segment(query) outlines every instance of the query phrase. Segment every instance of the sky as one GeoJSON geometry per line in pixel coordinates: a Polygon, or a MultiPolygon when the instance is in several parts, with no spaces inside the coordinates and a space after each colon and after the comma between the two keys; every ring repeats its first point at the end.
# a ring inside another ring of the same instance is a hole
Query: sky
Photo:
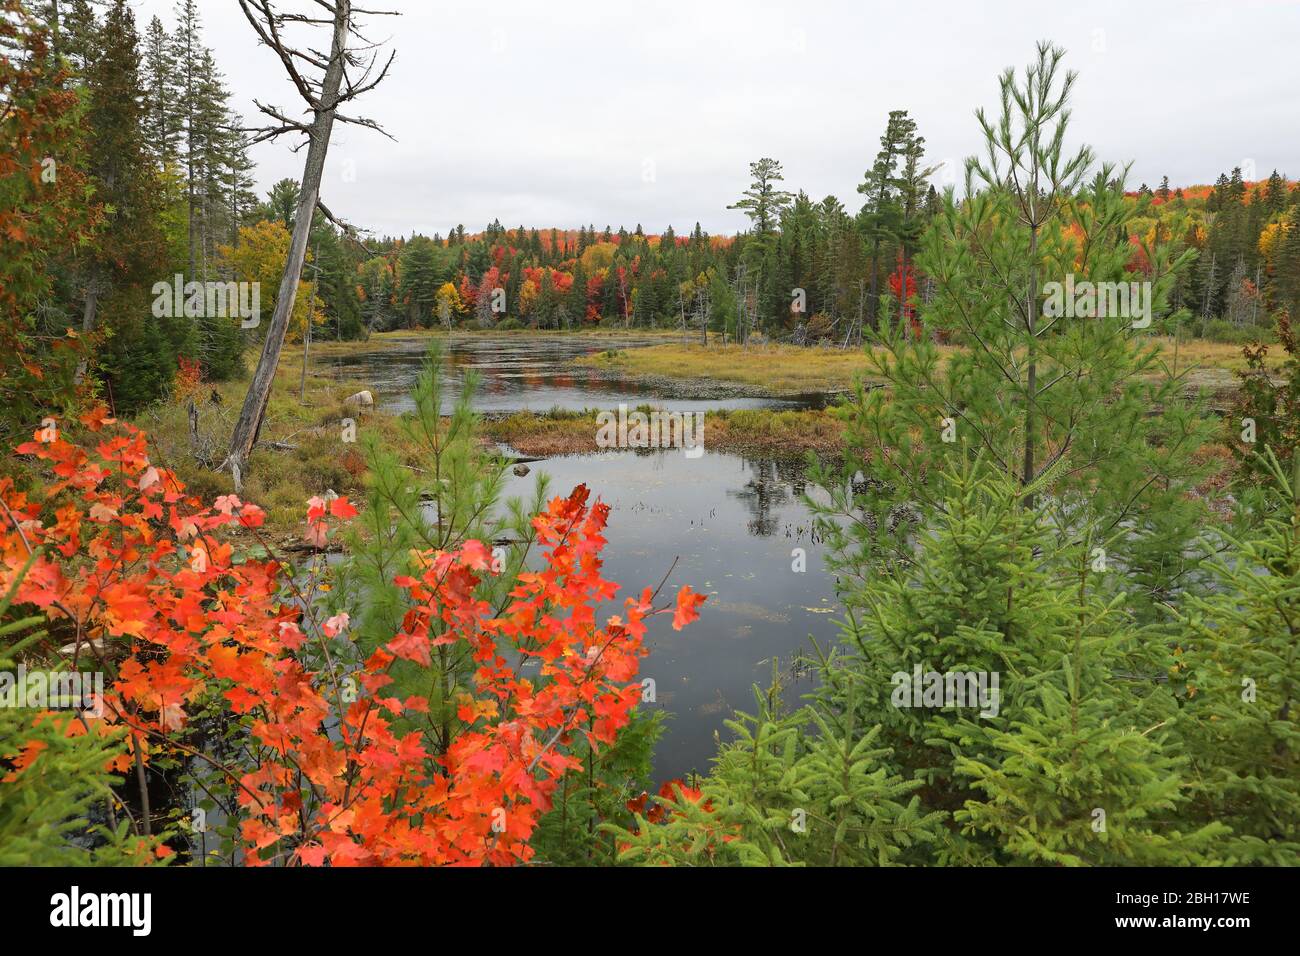
{"type": "MultiPolygon", "coordinates": [[[[1043,38],[1067,49],[1066,65],[1079,73],[1068,143],[1091,145],[1099,158],[1132,165],[1130,184],[1204,184],[1239,165],[1248,179],[1265,177],[1274,169],[1300,179],[1300,0],[1159,0],[1069,3],[1058,0],[822,2],[815,0],[564,0],[366,0],[363,7],[401,11],[401,17],[368,17],[368,34],[398,54],[387,80],[351,108],[379,122],[397,142],[365,128],[336,125],[321,195],[331,211],[380,235],[444,234],[458,223],[474,233],[497,217],[506,226],[578,228],[581,224],[687,232],[698,221],[708,233],[731,234],[749,226],[742,212],[728,209],[748,183],[748,163],[765,156],[782,161],[787,189],[838,197],[852,213],[862,206],[856,187],[874,158],[890,109],[906,109],[918,124],[938,186],[957,181],[963,158],[982,147],[975,109],[998,107],[998,73],[1027,65],[1043,38]]],[[[238,110],[254,121],[253,99],[296,110],[295,95],[272,51],[259,45],[235,0],[199,0],[205,41],[215,52],[238,110]]],[[[283,177],[301,178],[304,155],[289,135],[254,148],[259,192],[283,177]]],[[[174,0],[132,0],[141,31],[154,14],[172,29],[174,0]]],[[[309,0],[277,0],[280,10],[320,10],[309,0]]]]}

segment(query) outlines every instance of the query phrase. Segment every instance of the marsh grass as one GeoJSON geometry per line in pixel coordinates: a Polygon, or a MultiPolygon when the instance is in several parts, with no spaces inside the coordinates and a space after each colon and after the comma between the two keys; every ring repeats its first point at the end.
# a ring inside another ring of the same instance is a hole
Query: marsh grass
{"type": "MultiPolygon", "coordinates": [[[[732,383],[775,396],[850,390],[858,377],[873,383],[867,356],[862,348],[804,347],[775,344],[736,346],[667,343],[646,347],[611,350],[575,359],[576,364],[638,376],[732,383]]],[[[1165,362],[1172,363],[1176,355],[1179,370],[1194,367],[1225,374],[1197,380],[1209,384],[1230,382],[1232,372],[1246,367],[1239,345],[1187,338],[1176,343],[1172,337],[1155,337],[1165,362]]],[[[940,346],[940,353],[945,361],[959,350],[959,346],[940,346]]],[[[1280,358],[1269,356],[1270,366],[1280,364],[1280,358]]]]}
{"type": "MultiPolygon", "coordinates": [[[[307,498],[330,491],[354,497],[364,491],[367,468],[362,440],[372,434],[400,453],[409,445],[400,428],[398,417],[376,411],[360,412],[345,407],[343,399],[372,385],[363,381],[342,380],[309,370],[304,397],[300,402],[301,347],[287,347],[278,368],[258,444],[251,458],[242,496],[267,510],[267,531],[279,541],[302,532],[307,498]],[[343,420],[351,417],[356,423],[356,442],[343,441],[343,420]]],[[[195,398],[198,415],[198,446],[191,441],[187,401],[177,397],[149,408],[133,421],[149,433],[157,456],[163,464],[175,470],[188,489],[206,500],[234,492],[231,473],[215,469],[223,459],[247,386],[246,378],[217,384],[205,384],[195,398]]]]}
{"type": "MultiPolygon", "coordinates": [[[[807,452],[838,453],[842,448],[843,423],[832,410],[797,410],[748,409],[708,411],[704,420],[704,448],[708,451],[722,451],[743,454],[779,455],[802,454],[807,452]]],[[[546,457],[551,455],[584,454],[605,451],[597,446],[597,409],[580,410],[554,410],[545,414],[523,412],[484,420],[483,427],[486,435],[526,456],[546,457]]],[[[651,406],[641,406],[647,412],[651,406]]]]}

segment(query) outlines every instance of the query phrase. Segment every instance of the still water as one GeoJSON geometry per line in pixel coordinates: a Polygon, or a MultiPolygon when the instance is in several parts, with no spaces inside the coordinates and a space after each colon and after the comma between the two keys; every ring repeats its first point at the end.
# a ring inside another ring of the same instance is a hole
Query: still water
{"type": "MultiPolygon", "coordinates": [[[[657,344],[665,341],[632,335],[591,338],[509,335],[440,338],[449,383],[444,402],[449,406],[458,395],[466,372],[477,371],[481,382],[475,406],[480,413],[493,414],[524,410],[543,412],[552,409],[614,408],[622,401],[633,405],[645,400],[668,411],[710,410],[770,407],[804,407],[820,404],[823,396],[813,395],[794,400],[708,396],[707,386],[662,388],[609,374],[586,366],[570,365],[574,357],[657,344]]],[[[364,351],[313,361],[320,367],[331,367],[338,377],[366,381],[382,405],[397,412],[414,408],[408,392],[425,360],[430,340],[413,336],[380,350],[364,351]]]]}
{"type": "MultiPolygon", "coordinates": [[[[751,459],[709,450],[706,425],[703,456],[691,459],[680,450],[611,452],[550,458],[530,466],[550,475],[553,496],[583,483],[611,507],[605,552],[605,577],[622,584],[618,607],[609,606],[604,613],[619,613],[622,598],[658,584],[677,558],[676,568],[660,599],[687,583],[709,597],[699,620],[681,632],[672,631],[669,614],[656,617],[649,631],[641,675],[655,680],[656,704],[669,716],[654,762],[659,780],[707,771],[716,748],[715,732],[729,739],[724,723],[736,708],[753,712],[752,684],[767,685],[775,658],[788,676],[789,700],[812,687],[792,661],[814,636],[824,648],[837,638],[837,605],[810,514],[799,497],[805,492],[802,460],[751,459]]],[[[752,398],[695,400],[656,392],[653,388],[599,379],[565,367],[571,356],[613,347],[628,348],[648,343],[631,339],[615,343],[516,336],[497,339],[473,338],[450,342],[444,358],[453,380],[472,367],[483,377],[475,408],[484,413],[563,408],[610,408],[626,401],[685,411],[787,404],[752,398]]],[[[411,406],[407,394],[422,364],[424,344],[415,340],[410,347],[332,359],[339,375],[370,382],[381,406],[396,412],[411,406]]],[[[530,499],[536,476],[510,477],[507,494],[530,499]]]]}

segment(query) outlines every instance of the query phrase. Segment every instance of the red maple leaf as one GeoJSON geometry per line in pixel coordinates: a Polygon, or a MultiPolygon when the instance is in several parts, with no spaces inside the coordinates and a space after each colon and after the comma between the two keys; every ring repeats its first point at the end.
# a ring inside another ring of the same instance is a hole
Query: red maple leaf
{"type": "Polygon", "coordinates": [[[676,600],[676,606],[673,618],[673,630],[680,630],[685,626],[699,618],[698,607],[707,600],[707,595],[695,593],[689,585],[684,585],[678,592],[676,600]]]}

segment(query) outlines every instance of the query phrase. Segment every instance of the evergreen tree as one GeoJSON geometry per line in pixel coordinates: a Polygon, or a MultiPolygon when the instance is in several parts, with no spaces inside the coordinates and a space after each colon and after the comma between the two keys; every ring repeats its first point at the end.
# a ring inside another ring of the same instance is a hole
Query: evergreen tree
{"type": "Polygon", "coordinates": [[[400,258],[401,281],[399,294],[409,310],[409,328],[432,325],[437,291],[443,280],[440,270],[437,251],[430,240],[421,236],[415,236],[406,246],[400,258]]]}
{"type": "Polygon", "coordinates": [[[231,200],[226,194],[231,181],[231,167],[237,163],[231,152],[231,146],[238,148],[240,141],[232,136],[232,121],[228,104],[229,94],[211,51],[205,48],[200,53],[196,108],[193,116],[198,200],[199,261],[200,275],[205,281],[209,276],[209,264],[215,256],[215,249],[230,233],[231,200]]]}
{"type": "MultiPolygon", "coordinates": [[[[901,165],[898,181],[898,197],[899,211],[897,227],[897,236],[900,248],[899,263],[900,270],[905,274],[910,271],[912,255],[928,223],[930,211],[926,205],[927,191],[933,192],[926,179],[939,167],[922,167],[921,160],[924,155],[925,138],[915,135],[915,123],[909,120],[910,125],[901,144],[901,165]]],[[[908,307],[905,294],[898,297],[898,315],[901,322],[908,307]]]]}
{"type": "MultiPolygon", "coordinates": [[[[942,504],[933,484],[947,461],[979,452],[1000,470],[1016,473],[1027,490],[1052,471],[1051,497],[1070,503],[1059,531],[1064,541],[1076,537],[1080,528],[1129,529],[1122,558],[1149,613],[1174,588],[1186,585],[1200,508],[1188,493],[1205,473],[1193,456],[1210,434],[1202,414],[1182,397],[1184,373],[1159,374],[1158,350],[1140,343],[1139,316],[1108,314],[1082,300],[1064,309],[1066,282],[1131,282],[1127,223],[1135,213],[1109,165],[1084,183],[1093,156],[1085,147],[1070,157],[1062,154],[1072,76],[1059,77],[1061,51],[1044,46],[1020,87],[1011,72],[1003,76],[1003,115],[990,121],[981,113],[991,159],[968,162],[967,197],[959,204],[950,190],[916,261],[933,285],[933,297],[922,311],[923,334],[885,323],[868,353],[869,368],[891,387],[859,392],[851,407],[848,460],[861,463],[866,482],[823,476],[832,493],[831,512],[855,517],[849,524],[828,526],[829,541],[854,580],[867,573],[864,565],[893,553],[912,525],[900,515],[927,521],[942,504]],[[945,357],[932,339],[939,329],[967,348],[945,357]],[[1080,250],[1074,231],[1095,238],[1080,250]],[[1018,130],[1007,141],[998,130],[1018,130]]],[[[1162,248],[1148,252],[1160,261],[1149,299],[1152,318],[1164,314],[1172,278],[1191,258],[1162,248]]],[[[1035,494],[1025,491],[1025,505],[1032,508],[1035,494]]]]}
{"type": "Polygon", "coordinates": [[[1277,214],[1285,209],[1287,200],[1287,186],[1286,181],[1275,168],[1268,178],[1265,188],[1264,204],[1269,214],[1277,214]]]}
{"type": "MultiPolygon", "coordinates": [[[[772,684],[766,694],[755,687],[756,715],[740,714],[725,722],[735,739],[721,748],[713,769],[695,791],[678,782],[670,783],[651,814],[638,813],[634,830],[607,826],[624,848],[618,859],[642,865],[881,866],[901,863],[923,846],[939,841],[943,814],[922,809],[917,782],[903,779],[890,769],[890,750],[880,742],[880,727],[862,727],[851,684],[841,688],[844,698],[830,705],[823,698],[791,713],[783,713],[779,676],[774,665],[772,684]]],[[[835,677],[830,660],[821,663],[835,677]]]]}
{"type": "Polygon", "coordinates": [[[574,266],[572,283],[568,296],[568,313],[572,322],[580,328],[586,321],[587,293],[588,276],[580,257],[574,266]]]}
{"type": "Polygon", "coordinates": [[[979,459],[944,472],[945,501],[912,560],[896,574],[873,576],[850,607],[845,641],[853,650],[820,692],[828,707],[847,706],[841,687],[860,687],[861,721],[882,725],[881,743],[896,755],[892,770],[922,783],[922,810],[951,813],[952,827],[936,862],[974,864],[1193,864],[1222,826],[1179,827],[1178,812],[1189,800],[1181,760],[1161,729],[1174,718],[1176,703],[1159,680],[1172,663],[1165,645],[1144,633],[1123,592],[1104,582],[1111,571],[1098,569],[1092,545],[1111,543],[1088,536],[1063,547],[1054,537],[1062,516],[1054,510],[1022,508],[1023,485],[979,459]]]}
{"type": "Polygon", "coordinates": [[[224,171],[222,189],[227,199],[228,227],[230,231],[229,241],[231,245],[239,245],[239,227],[251,221],[258,203],[255,193],[254,165],[249,157],[250,139],[242,129],[242,118],[236,113],[228,116],[229,127],[226,131],[222,151],[224,171]]]}
{"type": "Polygon", "coordinates": [[[886,130],[881,139],[881,148],[872,166],[864,175],[864,179],[857,191],[867,197],[859,217],[863,237],[871,246],[870,319],[873,325],[878,324],[882,246],[898,239],[902,217],[902,205],[900,201],[901,182],[897,170],[899,162],[910,155],[915,163],[923,152],[923,140],[916,137],[916,125],[905,110],[890,111],[886,130]]]}
{"type": "MultiPolygon", "coordinates": [[[[544,509],[549,482],[540,475],[531,500],[502,499],[508,463],[481,444],[471,400],[478,383],[476,374],[467,374],[459,394],[446,394],[445,368],[438,347],[433,347],[413,390],[414,412],[402,422],[403,431],[422,464],[415,477],[393,450],[370,438],[364,447],[373,479],[350,541],[349,556],[338,582],[337,608],[365,608],[351,628],[358,646],[366,656],[401,632],[412,596],[393,581],[404,574],[419,575],[412,549],[452,551],[471,539],[486,542],[507,538],[511,543],[493,556],[493,574],[483,577],[481,597],[496,607],[504,607],[537,536],[529,517],[544,509]]],[[[390,670],[393,693],[429,695],[430,711],[427,717],[437,746],[445,753],[458,727],[457,695],[472,684],[478,664],[467,653],[454,654],[434,640],[434,673],[409,661],[398,660],[390,670]]]]}
{"type": "Polygon", "coordinates": [[[81,289],[73,287],[73,258],[94,244],[103,212],[86,175],[88,139],[85,98],[62,87],[68,77],[54,57],[51,29],[26,14],[16,0],[0,0],[0,42],[7,52],[0,60],[0,101],[8,105],[0,114],[0,223],[7,230],[0,262],[0,439],[8,448],[27,437],[46,415],[73,416],[89,382],[75,378],[87,356],[88,340],[72,333],[79,317],[74,315],[81,289]],[[50,157],[58,157],[54,179],[32,174],[50,157]]]}
{"type": "Polygon", "coordinates": [[[171,60],[175,64],[177,91],[176,114],[179,125],[179,155],[185,169],[188,210],[188,275],[193,278],[199,275],[198,222],[200,201],[198,180],[202,133],[198,127],[198,118],[201,108],[200,91],[202,79],[201,69],[203,48],[200,33],[200,20],[196,0],[177,0],[175,11],[176,26],[171,38],[171,60]]]}
{"type": "Polygon", "coordinates": [[[1187,699],[1179,722],[1192,754],[1199,813],[1231,827],[1224,862],[1290,866],[1300,864],[1300,456],[1294,457],[1290,476],[1267,447],[1262,460],[1271,482],[1266,493],[1252,496],[1255,510],[1245,531],[1225,537],[1229,550],[1213,563],[1213,588],[1189,598],[1186,609],[1176,611],[1180,624],[1180,669],[1187,699]]]}
{"type": "Polygon", "coordinates": [[[177,93],[175,86],[176,64],[171,56],[173,52],[161,20],[156,16],[150,20],[145,37],[142,76],[145,98],[143,125],[145,141],[156,162],[161,166],[175,159],[180,123],[174,112],[177,93]]]}
{"type": "MultiPolygon", "coordinates": [[[[101,303],[112,306],[104,311],[115,322],[117,334],[133,337],[165,336],[150,311],[148,290],[161,274],[164,263],[164,248],[159,228],[160,214],[158,169],[148,158],[142,127],[144,94],[140,84],[138,41],[133,14],[125,0],[113,0],[96,35],[97,54],[86,75],[90,106],[87,116],[90,145],[88,157],[96,198],[104,204],[107,218],[100,240],[86,258],[82,331],[89,333],[98,328],[101,303]]],[[[175,369],[175,357],[162,347],[140,351],[122,349],[117,353],[122,361],[104,366],[117,391],[125,389],[141,402],[157,397],[175,369]]],[[[138,407],[138,401],[127,401],[123,409],[138,407]]]]}
{"type": "MultiPolygon", "coordinates": [[[[98,42],[97,38],[98,24],[91,0],[69,0],[64,6],[62,13],[62,24],[58,23],[58,18],[52,15],[50,21],[58,26],[58,53],[67,59],[76,73],[84,77],[97,55],[98,42]]],[[[50,7],[53,15],[56,8],[50,7]]]]}
{"type": "Polygon", "coordinates": [[[775,185],[784,179],[780,162],[766,157],[750,164],[751,185],[744,192],[741,199],[726,208],[743,210],[754,225],[754,232],[759,237],[766,237],[775,227],[783,210],[787,208],[793,200],[793,194],[780,189],[775,185]]]}
{"type": "MultiPolygon", "coordinates": [[[[0,804],[0,866],[86,866],[137,865],[147,858],[140,851],[156,841],[142,841],[132,833],[130,816],[117,813],[118,799],[112,788],[121,784],[121,778],[107,769],[121,751],[121,728],[103,734],[75,732],[80,719],[76,710],[49,711],[6,701],[0,702],[0,767],[6,767],[5,798],[0,804]]],[[[50,638],[38,617],[10,618],[11,604],[19,586],[36,559],[34,554],[0,599],[0,674],[13,675],[22,656],[50,638]]],[[[11,682],[2,693],[13,694],[15,689],[11,682]]]]}
{"type": "Polygon", "coordinates": [[[1239,385],[1232,413],[1225,422],[1225,439],[1235,458],[1239,469],[1237,478],[1247,485],[1271,478],[1270,460],[1257,454],[1257,448],[1264,447],[1279,461],[1284,469],[1289,468],[1300,446],[1300,340],[1288,313],[1282,311],[1276,317],[1276,335],[1284,357],[1279,366],[1265,362],[1270,346],[1255,342],[1243,348],[1247,368],[1236,373],[1239,385]]]}
{"type": "Polygon", "coordinates": [[[320,271],[320,292],[328,322],[332,323],[335,340],[354,340],[362,337],[364,333],[362,306],[357,294],[356,265],[349,254],[348,245],[332,228],[323,231],[318,244],[318,256],[316,264],[320,271]]]}
{"type": "Polygon", "coordinates": [[[1282,235],[1278,241],[1271,291],[1271,297],[1275,308],[1284,311],[1294,318],[1300,318],[1300,206],[1293,206],[1283,224],[1282,235]]]}
{"type": "Polygon", "coordinates": [[[298,203],[299,185],[296,180],[285,178],[275,183],[269,192],[265,203],[259,205],[254,214],[257,219],[268,221],[279,221],[286,230],[292,232],[298,203]]]}

